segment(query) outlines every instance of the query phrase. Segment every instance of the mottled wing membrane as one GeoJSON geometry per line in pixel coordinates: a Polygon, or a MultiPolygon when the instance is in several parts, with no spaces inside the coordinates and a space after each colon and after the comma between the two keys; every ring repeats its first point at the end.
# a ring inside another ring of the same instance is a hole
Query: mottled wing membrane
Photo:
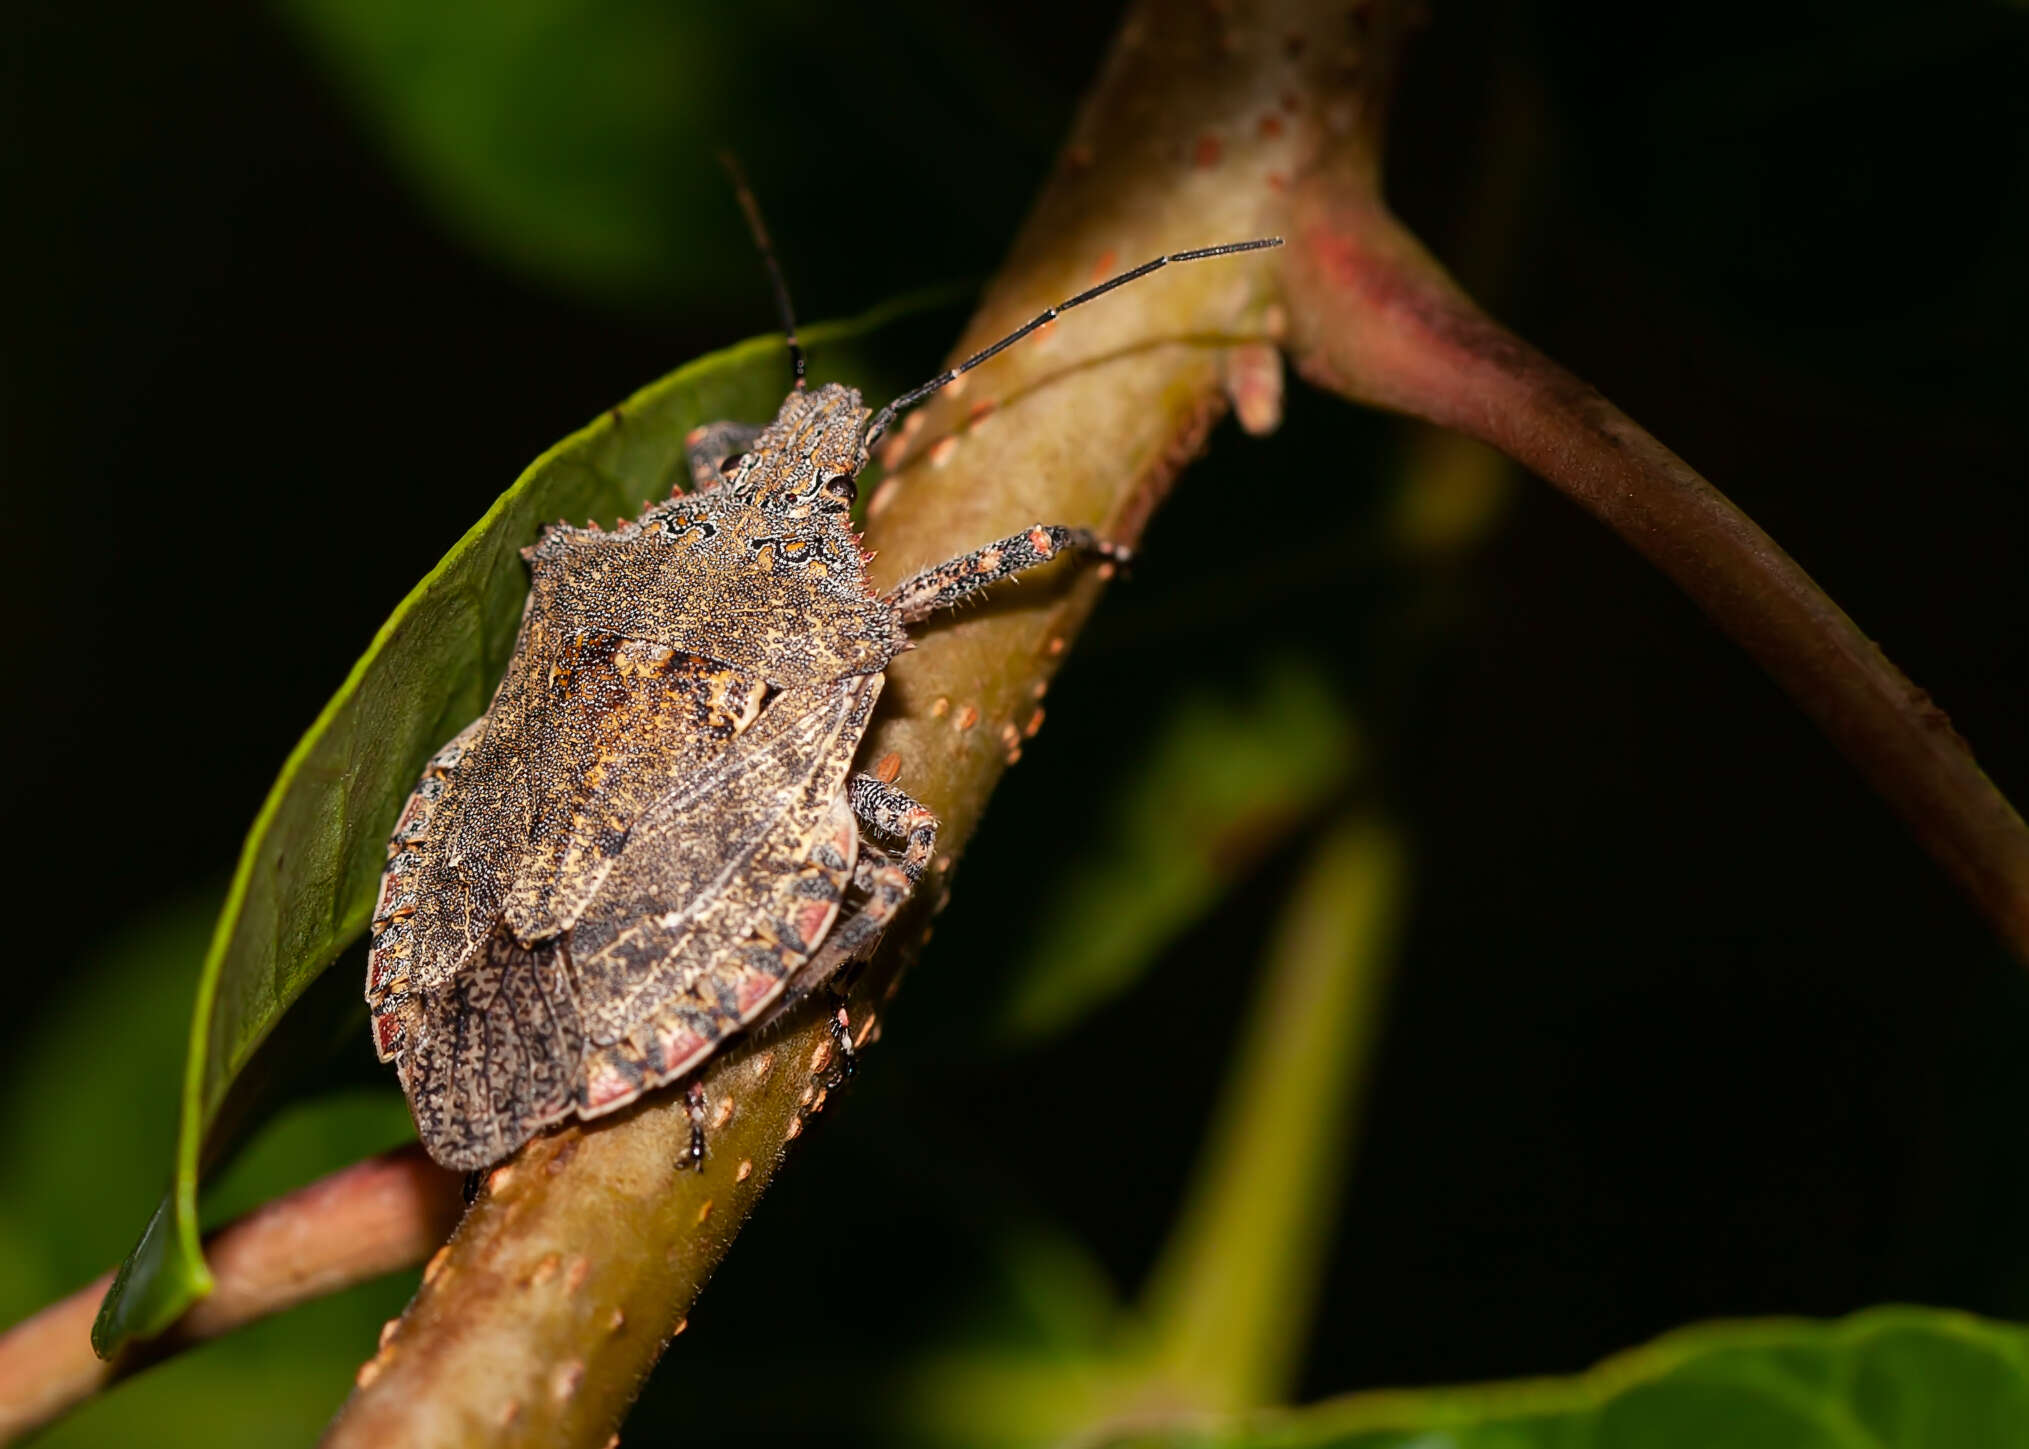
{"type": "Polygon", "coordinates": [[[546,759],[560,765],[540,781],[541,808],[527,842],[532,853],[504,902],[505,919],[519,939],[536,940],[572,928],[627,842],[636,821],[674,787],[725,755],[732,740],[756,720],[769,690],[757,676],[698,656],[600,631],[580,630],[569,639],[548,672],[550,737],[540,743],[546,759]]]}
{"type": "MultiPolygon", "coordinates": [[[[383,927],[368,972],[379,1049],[396,1060],[425,1144],[440,1162],[466,1168],[495,1160],[564,1115],[607,1112],[687,1068],[767,1008],[828,932],[853,871],[858,835],[842,785],[882,677],[864,676],[780,694],[762,708],[754,691],[728,688],[724,667],[682,658],[643,657],[629,642],[576,639],[564,652],[591,681],[559,675],[551,738],[602,740],[597,722],[610,713],[626,722],[613,747],[662,780],[661,798],[647,798],[624,770],[582,772],[646,802],[616,835],[615,816],[596,790],[576,794],[575,828],[521,851],[521,867],[493,920],[471,935],[474,892],[443,857],[426,869],[422,911],[383,927]],[[728,699],[755,701],[732,715],[709,758],[696,758],[715,731],[688,727],[662,751],[650,749],[668,711],[717,708],[728,699]],[[567,887],[585,909],[539,936],[518,930],[510,905],[548,892],[552,905],[567,887]],[[558,866],[597,858],[596,882],[587,887],[562,879],[558,866]],[[572,708],[589,698],[604,702],[577,721],[572,708]],[[446,955],[409,970],[413,951],[446,955]],[[428,889],[432,869],[447,877],[428,889]]],[[[417,824],[455,832],[462,794],[489,799],[481,774],[513,763],[484,749],[487,732],[474,727],[464,748],[441,755],[418,793],[417,824]]]]}
{"type": "Polygon", "coordinates": [[[419,994],[408,1013],[410,1046],[396,1061],[423,1142],[437,1160],[455,1168],[477,1168],[504,1156],[540,1126],[570,1113],[578,1093],[583,1063],[583,1036],[569,978],[567,945],[559,938],[524,947],[503,926],[490,933],[445,987],[419,994]]]}
{"type": "Polygon", "coordinates": [[[734,752],[639,820],[627,852],[608,875],[604,888],[573,934],[573,952],[587,1001],[587,1028],[601,1045],[618,1039],[658,1002],[673,1002],[695,1033],[717,1037],[750,1018],[824,939],[855,861],[858,835],[843,788],[851,756],[882,683],[877,674],[781,694],[734,752]],[[700,974],[687,963],[724,957],[722,963],[700,974]]]}

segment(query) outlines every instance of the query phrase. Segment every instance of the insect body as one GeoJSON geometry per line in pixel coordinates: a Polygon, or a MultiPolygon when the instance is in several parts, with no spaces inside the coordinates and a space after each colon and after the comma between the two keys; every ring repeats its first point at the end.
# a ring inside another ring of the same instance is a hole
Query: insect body
{"type": "MultiPolygon", "coordinates": [[[[870,444],[896,411],[974,364],[970,362],[874,415],[853,389],[833,384],[806,390],[792,322],[787,326],[798,385],[765,428],[720,423],[692,435],[693,490],[609,532],[554,525],[527,551],[533,581],[515,651],[487,712],[432,760],[395,829],[374,920],[366,993],[379,1057],[396,1065],[426,1149],[448,1168],[475,1169],[506,1156],[548,1123],[609,1112],[693,1068],[729,1036],[819,983],[875,942],[931,858],[938,823],[915,799],[851,765],[892,658],[907,645],[907,628],[998,580],[1073,550],[1122,556],[1087,530],[1039,524],[876,593],[848,515],[870,444]]],[[[1152,268],[1147,266],[1072,300],[1072,306],[1152,268]]]]}

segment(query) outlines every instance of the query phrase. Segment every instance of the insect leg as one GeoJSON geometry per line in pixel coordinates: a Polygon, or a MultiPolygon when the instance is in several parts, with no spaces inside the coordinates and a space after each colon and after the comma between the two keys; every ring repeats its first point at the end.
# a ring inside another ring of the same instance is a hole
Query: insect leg
{"type": "Polygon", "coordinates": [[[840,976],[834,986],[834,998],[838,1003],[828,1022],[828,1030],[838,1056],[838,1067],[833,1079],[828,1085],[836,1086],[852,1078],[857,1070],[857,1051],[853,1042],[849,1011],[845,1001],[843,984],[847,978],[840,976]]]}
{"type": "Polygon", "coordinates": [[[689,1168],[702,1172],[706,1149],[706,1141],[704,1125],[707,1107],[706,1094],[701,1081],[693,1080],[686,1089],[685,1105],[690,1127],[690,1139],[686,1152],[678,1158],[676,1166],[679,1171],[689,1168]]]}
{"type": "Polygon", "coordinates": [[[686,438],[686,447],[692,492],[701,492],[716,488],[740,457],[750,450],[762,429],[760,425],[723,421],[697,427],[686,438]]]}
{"type": "Polygon", "coordinates": [[[805,994],[878,938],[913,891],[913,881],[906,868],[878,846],[864,842],[855,874],[854,889],[865,898],[848,914],[842,914],[827,939],[825,952],[810,964],[831,963],[820,979],[809,979],[811,967],[790,984],[798,997],[805,994]]]}
{"type": "MultiPolygon", "coordinates": [[[[853,812],[864,823],[889,838],[905,845],[899,868],[913,887],[933,855],[939,824],[934,814],[906,793],[872,775],[862,773],[853,775],[848,784],[848,795],[853,812]]],[[[876,852],[884,862],[890,858],[883,852],[876,852]]]]}
{"type": "Polygon", "coordinates": [[[1112,561],[1125,561],[1132,556],[1128,549],[1100,538],[1088,529],[1038,524],[1022,532],[920,572],[891,590],[886,600],[898,610],[904,623],[915,623],[933,613],[952,606],[988,584],[1050,561],[1068,547],[1091,553],[1112,561]]]}

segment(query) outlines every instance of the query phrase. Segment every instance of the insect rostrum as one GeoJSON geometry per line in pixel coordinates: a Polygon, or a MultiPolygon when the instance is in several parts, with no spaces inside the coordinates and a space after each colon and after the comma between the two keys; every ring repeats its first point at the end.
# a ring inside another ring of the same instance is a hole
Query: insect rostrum
{"type": "MultiPolygon", "coordinates": [[[[895,408],[872,414],[856,391],[833,383],[805,391],[802,381],[762,429],[724,423],[697,430],[691,442],[692,490],[608,531],[554,524],[525,552],[533,578],[515,651],[487,712],[434,757],[396,825],[373,923],[366,992],[379,1057],[395,1063],[426,1149],[444,1166],[471,1170],[505,1157],[548,1123],[609,1112],[695,1067],[726,1039],[818,985],[877,941],[932,856],[937,822],[915,799],[851,765],[891,660],[908,645],[908,626],[1068,549],[1121,555],[1085,529],[1038,524],[875,593],[849,513],[870,443],[895,408]]],[[[1152,268],[1142,268],[1063,305],[1074,305],[1152,268]]]]}

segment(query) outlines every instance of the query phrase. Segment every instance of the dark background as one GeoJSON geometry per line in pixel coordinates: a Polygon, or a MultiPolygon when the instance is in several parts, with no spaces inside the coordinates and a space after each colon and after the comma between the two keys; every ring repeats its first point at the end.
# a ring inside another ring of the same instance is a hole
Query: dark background
{"type": "MultiPolygon", "coordinates": [[[[1219,493],[1258,501],[1260,559],[1287,528],[1324,529],[1371,506],[1399,425],[1305,394],[1269,444],[1223,431],[1152,532],[1137,579],[1114,595],[1019,769],[1065,802],[1099,796],[1184,683],[1243,686],[1254,658],[1293,650],[1323,661],[1358,710],[1392,721],[1382,793],[1414,842],[1416,898],[1304,1391],[1569,1371],[1686,1320],[1912,1300],[2029,1317],[2028,1174],[2018,1132],[2029,1097],[2029,983],[1894,820],[1777,691],[1641,561],[1533,482],[1402,673],[1375,665],[1414,580],[1369,567],[1230,599],[1166,634],[1163,608],[1206,596],[1187,542],[1219,493]]],[[[668,283],[589,285],[483,244],[427,198],[298,22],[252,5],[101,4],[13,8],[6,23],[5,597],[11,656],[0,714],[15,930],[0,1054],[88,985],[108,934],[221,880],[280,760],[396,601],[535,453],[649,377],[770,323],[765,286],[705,158],[730,140],[756,178],[806,317],[841,315],[927,283],[987,276],[1035,189],[1113,23],[1082,5],[1033,4],[990,11],[770,6],[712,22],[721,108],[667,143],[690,196],[668,283]]],[[[1705,5],[1636,16],[1623,5],[1449,0],[1412,41],[1392,124],[1389,192],[1408,220],[1527,336],[1615,399],[1764,524],[1951,715],[2005,793],[2029,799],[2029,504],[2025,504],[2029,89],[2024,12],[1999,5],[1705,5]]],[[[968,1022],[1006,974],[998,922],[1037,903],[1035,861],[1078,830],[1075,804],[1038,818],[1005,801],[989,817],[937,942],[855,1087],[762,1209],[643,1413],[693,1417],[700,1385],[932,1340],[987,1272],[980,1223],[1031,1214],[1075,1233],[1131,1291],[1161,1239],[1223,1064],[1234,979],[1249,970],[1303,843],[1286,846],[1134,991],[1040,1054],[988,1056],[968,1022]],[[812,1253],[839,1267],[791,1349],[770,1328],[769,1286],[812,1253]],[[1161,1067],[1121,1043],[1168,1042],[1161,1067]]]]}

